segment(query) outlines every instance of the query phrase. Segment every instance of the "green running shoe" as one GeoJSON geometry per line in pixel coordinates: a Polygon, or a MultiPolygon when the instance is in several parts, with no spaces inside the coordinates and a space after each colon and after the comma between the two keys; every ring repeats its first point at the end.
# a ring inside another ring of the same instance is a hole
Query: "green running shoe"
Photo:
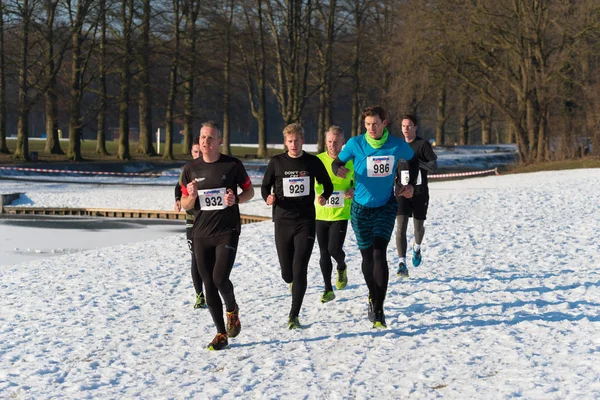
{"type": "Polygon", "coordinates": [[[194,305],[194,309],[204,308],[208,307],[207,306],[205,298],[203,291],[202,291],[196,295],[196,301],[194,305]]]}
{"type": "Polygon", "coordinates": [[[369,294],[368,301],[368,318],[370,322],[374,323],[375,321],[375,314],[373,306],[373,303],[370,295],[369,294]]]}
{"type": "Polygon", "coordinates": [[[213,340],[209,344],[207,348],[209,350],[222,350],[228,347],[228,343],[227,334],[218,333],[217,334],[213,340]]]}
{"type": "Polygon", "coordinates": [[[400,262],[397,271],[397,276],[404,279],[409,278],[409,273],[408,269],[403,262],[400,262]]]}
{"type": "Polygon", "coordinates": [[[298,317],[291,317],[290,315],[288,322],[288,329],[293,330],[291,329],[296,329],[301,328],[301,326],[298,317]]]}
{"type": "Polygon", "coordinates": [[[322,304],[323,303],[326,303],[335,299],[336,296],[335,295],[333,291],[329,291],[325,290],[322,295],[320,300],[322,304]]]}
{"type": "Polygon", "coordinates": [[[341,271],[338,270],[337,273],[336,287],[339,291],[340,290],[344,289],[347,285],[348,280],[347,277],[347,268],[341,271]]]}
{"type": "Polygon", "coordinates": [[[373,328],[378,329],[383,329],[387,328],[387,327],[384,314],[382,309],[381,311],[377,311],[375,314],[375,320],[373,324],[373,328]]]}

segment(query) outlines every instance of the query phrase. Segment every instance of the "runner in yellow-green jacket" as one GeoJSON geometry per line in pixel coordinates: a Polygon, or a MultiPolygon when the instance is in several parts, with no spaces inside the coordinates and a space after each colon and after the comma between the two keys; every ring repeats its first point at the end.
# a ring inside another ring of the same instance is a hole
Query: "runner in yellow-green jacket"
{"type": "MultiPolygon", "coordinates": [[[[339,154],[345,142],[344,134],[341,128],[337,126],[331,126],[326,134],[326,145],[327,151],[317,155],[326,168],[334,186],[334,191],[323,207],[315,201],[316,213],[316,233],[320,251],[320,267],[323,275],[325,287],[321,300],[322,304],[333,300],[335,296],[331,282],[333,269],[332,258],[337,262],[337,272],[336,287],[339,291],[347,286],[347,270],[343,248],[346,234],[354,190],[354,174],[352,160],[345,165],[350,171],[344,179],[335,175],[332,170],[332,162],[339,154]]],[[[323,185],[315,184],[315,191],[318,196],[323,190],[323,185]]]]}

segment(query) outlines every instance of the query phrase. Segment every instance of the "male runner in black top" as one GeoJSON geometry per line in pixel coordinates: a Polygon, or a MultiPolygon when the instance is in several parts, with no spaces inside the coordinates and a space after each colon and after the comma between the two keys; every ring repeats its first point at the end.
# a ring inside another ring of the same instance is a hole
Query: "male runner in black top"
{"type": "Polygon", "coordinates": [[[236,337],[242,328],[239,319],[239,309],[235,299],[233,285],[229,278],[235,260],[241,227],[240,214],[238,204],[250,200],[254,194],[251,181],[242,163],[236,158],[222,154],[218,151],[222,141],[219,125],[210,121],[202,124],[199,141],[201,147],[202,157],[188,164],[184,169],[182,183],[182,205],[185,210],[193,209],[195,213],[193,229],[193,243],[200,274],[205,284],[206,300],[218,333],[208,347],[209,350],[220,350],[228,346],[228,337],[236,337]],[[224,323],[221,296],[225,302],[227,314],[227,327],[224,323]],[[243,191],[238,195],[238,186],[243,191]]]}
{"type": "MultiPolygon", "coordinates": [[[[429,198],[428,179],[427,172],[435,172],[437,168],[437,157],[430,143],[417,135],[417,119],[411,115],[403,115],[402,120],[402,130],[406,142],[411,146],[419,163],[419,171],[412,198],[397,197],[399,206],[396,221],[397,232],[396,237],[397,252],[400,259],[397,275],[403,278],[409,278],[408,269],[406,263],[407,239],[406,235],[409,217],[413,217],[415,241],[412,251],[412,263],[415,268],[421,264],[421,245],[425,232],[424,223],[427,214],[429,198]]],[[[408,182],[408,168],[401,169],[399,164],[397,179],[408,182]]]]}
{"type": "Polygon", "coordinates": [[[273,205],[273,219],[275,226],[275,242],[283,280],[290,285],[292,293],[292,304],[288,320],[288,329],[300,328],[299,314],[307,286],[307,270],[315,239],[315,178],[323,187],[323,192],[318,198],[319,204],[324,205],[333,191],[333,185],[327,171],[319,158],[303,151],[302,146],[304,142],[304,129],[298,122],[285,127],[283,134],[287,152],[274,156],[268,164],[261,188],[261,194],[267,205],[273,205]]]}
{"type": "MultiPolygon", "coordinates": [[[[193,250],[192,238],[194,215],[193,209],[188,211],[186,211],[186,235],[188,248],[191,254],[191,274],[194,287],[196,294],[196,300],[194,305],[194,309],[203,308],[207,307],[204,293],[202,289],[203,283],[199,273],[193,250]]],[[[174,210],[178,212],[182,210],[181,203],[182,190],[181,187],[181,182],[183,174],[183,168],[178,181],[175,187],[175,201],[174,210]]],[[[191,154],[194,160],[198,159],[201,156],[200,147],[200,146],[196,137],[191,149],[191,154]]]]}

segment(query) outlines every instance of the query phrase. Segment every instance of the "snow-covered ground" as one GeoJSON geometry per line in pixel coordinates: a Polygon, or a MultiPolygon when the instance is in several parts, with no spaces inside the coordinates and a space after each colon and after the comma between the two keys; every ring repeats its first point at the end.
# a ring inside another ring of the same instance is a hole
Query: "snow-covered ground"
{"type": "MultiPolygon", "coordinates": [[[[360,255],[351,229],[345,242],[350,283],[331,304],[318,302],[323,285],[315,247],[309,267],[309,286],[299,319],[305,328],[291,332],[285,328],[292,297],[279,272],[271,221],[244,226],[232,277],[241,311],[242,331],[225,352],[209,352],[204,349],[216,332],[207,310],[192,310],[194,296],[183,229],[160,238],[119,245],[97,241],[96,248],[0,266],[0,398],[34,399],[47,398],[277,398],[344,399],[348,398],[557,399],[600,399],[600,168],[487,177],[432,183],[422,266],[410,269],[411,279],[401,281],[392,272],[385,308],[389,328],[374,331],[367,319],[367,291],[360,270],[360,255]]],[[[12,205],[172,209],[172,187],[124,187],[0,181],[0,192],[21,191],[26,194],[12,205]]],[[[242,206],[242,213],[269,215],[269,209],[258,199],[242,206]]],[[[393,272],[398,261],[393,241],[387,255],[393,272]]],[[[116,234],[131,242],[132,230],[120,230],[116,234]]],[[[67,244],[77,232],[61,232],[67,244]]]]}

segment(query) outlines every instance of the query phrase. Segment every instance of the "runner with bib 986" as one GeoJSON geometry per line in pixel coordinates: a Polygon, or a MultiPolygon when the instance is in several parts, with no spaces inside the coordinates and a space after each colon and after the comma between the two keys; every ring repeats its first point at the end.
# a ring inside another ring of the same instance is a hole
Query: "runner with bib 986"
{"type": "Polygon", "coordinates": [[[370,106],[363,110],[362,116],[367,133],[350,139],[332,164],[332,171],[343,179],[349,171],[344,165],[352,160],[354,165],[355,187],[354,198],[351,209],[351,222],[362,257],[362,270],[369,292],[369,304],[368,316],[374,328],[386,328],[383,306],[389,279],[389,269],[386,257],[387,247],[393,231],[398,205],[395,195],[411,198],[418,173],[418,162],[411,147],[402,139],[391,135],[386,127],[388,123],[386,112],[381,106],[370,106]],[[401,186],[394,195],[396,170],[399,160],[408,160],[410,173],[408,184],[401,186]]]}

